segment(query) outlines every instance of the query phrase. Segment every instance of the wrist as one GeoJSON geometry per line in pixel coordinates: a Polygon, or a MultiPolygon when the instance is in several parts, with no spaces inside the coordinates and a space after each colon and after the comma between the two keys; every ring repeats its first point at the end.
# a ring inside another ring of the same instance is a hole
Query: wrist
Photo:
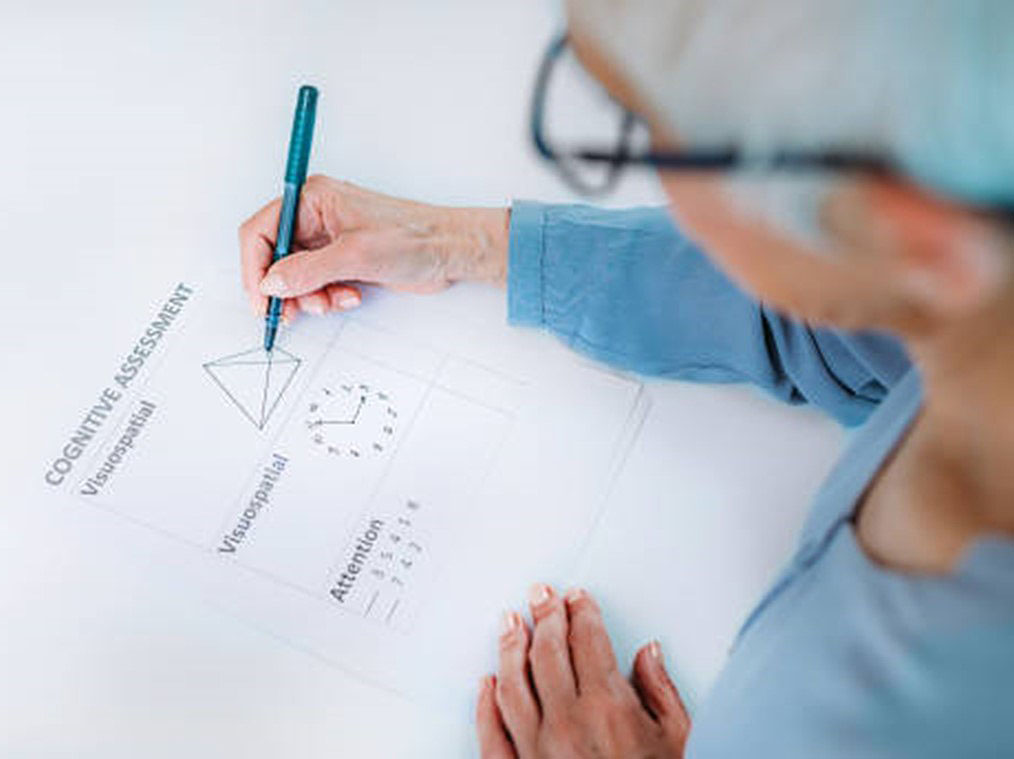
{"type": "Polygon", "coordinates": [[[445,254],[445,268],[447,279],[452,282],[463,281],[483,282],[500,287],[506,286],[509,239],[509,226],[510,212],[508,208],[447,208],[447,222],[449,232],[445,254]]]}

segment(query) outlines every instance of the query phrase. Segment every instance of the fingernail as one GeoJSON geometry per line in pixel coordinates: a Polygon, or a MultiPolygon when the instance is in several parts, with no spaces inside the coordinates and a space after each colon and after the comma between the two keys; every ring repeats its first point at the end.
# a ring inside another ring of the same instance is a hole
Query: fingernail
{"type": "Polygon", "coordinates": [[[520,627],[520,618],[516,611],[505,611],[501,620],[501,635],[504,636],[510,635],[520,627]]]}
{"type": "Polygon", "coordinates": [[[354,308],[360,305],[361,301],[360,297],[356,294],[351,293],[340,296],[338,303],[340,308],[345,310],[354,308]]]}
{"type": "Polygon", "coordinates": [[[542,583],[536,583],[529,588],[528,598],[530,605],[537,606],[549,600],[552,594],[551,588],[547,585],[542,583]]]}
{"type": "Polygon", "coordinates": [[[284,281],[278,273],[269,273],[261,282],[259,288],[262,294],[270,296],[281,296],[285,294],[286,286],[284,281]]]}
{"type": "Polygon", "coordinates": [[[305,307],[307,311],[314,315],[319,316],[325,314],[325,307],[318,299],[311,299],[306,302],[305,307]]]}
{"type": "Polygon", "coordinates": [[[658,664],[663,664],[664,660],[660,645],[658,641],[652,641],[649,645],[649,654],[658,664]]]}
{"type": "Polygon", "coordinates": [[[565,596],[567,603],[575,603],[587,596],[584,590],[580,588],[573,588],[568,590],[565,596]]]}
{"type": "Polygon", "coordinates": [[[483,693],[490,687],[491,683],[491,677],[488,675],[484,675],[479,678],[479,692],[483,693]]]}

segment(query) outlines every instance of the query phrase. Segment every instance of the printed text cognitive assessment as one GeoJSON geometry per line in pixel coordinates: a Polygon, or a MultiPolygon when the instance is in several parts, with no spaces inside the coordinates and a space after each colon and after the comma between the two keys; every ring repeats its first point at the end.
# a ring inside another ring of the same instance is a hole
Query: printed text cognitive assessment
{"type": "Polygon", "coordinates": [[[55,486],[61,485],[114,411],[128,388],[183,310],[193,295],[194,289],[187,284],[179,283],[163,303],[155,316],[115,371],[112,384],[102,390],[95,403],[87,411],[82,420],[66,441],[44,476],[46,483],[55,486]]]}

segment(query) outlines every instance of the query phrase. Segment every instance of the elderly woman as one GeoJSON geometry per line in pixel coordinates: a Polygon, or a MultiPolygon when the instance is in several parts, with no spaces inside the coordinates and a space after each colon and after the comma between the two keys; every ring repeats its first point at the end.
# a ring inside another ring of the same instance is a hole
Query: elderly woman
{"type": "MultiPolygon", "coordinates": [[[[536,143],[573,181],[576,162],[599,161],[612,173],[629,163],[657,168],[671,208],[616,211],[518,202],[509,209],[451,209],[397,200],[319,176],[306,185],[298,227],[304,250],[268,268],[279,203],[259,211],[241,230],[245,285],[258,310],[267,294],[287,297],[288,314],[352,308],[361,301],[357,281],[416,291],[435,291],[459,280],[479,280],[507,287],[510,321],[551,330],[580,350],[634,371],[687,379],[755,382],[788,401],[816,403],[846,425],[863,424],[815,501],[794,557],[742,627],[724,672],[691,725],[655,643],[638,652],[630,680],[620,673],[597,607],[586,592],[533,587],[530,624],[517,612],[506,615],[497,676],[482,681],[476,714],[482,755],[488,759],[554,757],[1014,756],[1014,237],[1008,223],[1014,199],[1013,5],[1002,0],[707,1],[587,0],[569,5],[568,44],[617,102],[650,126],[652,149],[560,151],[535,123],[536,143]]],[[[539,96],[566,41],[551,48],[540,77],[539,96]]]]}

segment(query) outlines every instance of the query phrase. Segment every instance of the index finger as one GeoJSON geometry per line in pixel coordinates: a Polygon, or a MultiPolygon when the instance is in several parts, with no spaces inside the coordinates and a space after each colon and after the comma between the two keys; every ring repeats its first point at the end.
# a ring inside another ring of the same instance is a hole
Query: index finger
{"type": "Polygon", "coordinates": [[[243,223],[239,229],[241,264],[241,282],[256,313],[261,314],[265,311],[267,298],[260,293],[259,284],[271,263],[274,251],[274,246],[281,206],[281,198],[276,198],[258,211],[243,223]]]}

